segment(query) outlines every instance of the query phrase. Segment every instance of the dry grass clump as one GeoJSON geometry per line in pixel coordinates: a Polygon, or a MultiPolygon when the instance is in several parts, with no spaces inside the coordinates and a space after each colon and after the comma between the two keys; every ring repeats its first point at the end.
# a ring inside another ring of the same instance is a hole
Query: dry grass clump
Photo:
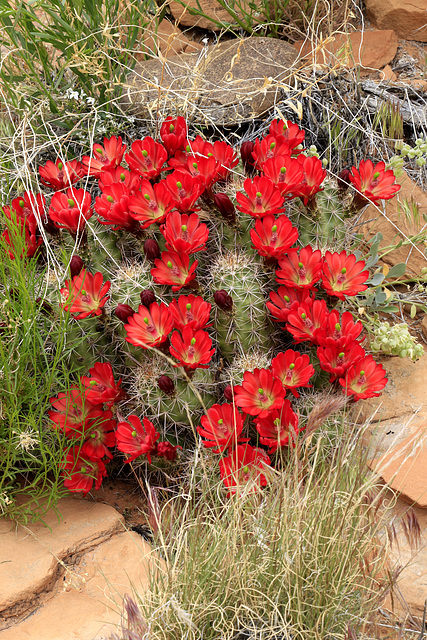
{"type": "Polygon", "coordinates": [[[157,511],[155,540],[160,559],[158,570],[147,593],[139,597],[139,609],[134,607],[119,637],[158,640],[173,640],[180,638],[211,640],[326,639],[342,640],[361,627],[378,605],[390,584],[385,551],[391,537],[380,535],[384,528],[382,493],[373,476],[369,475],[359,443],[360,435],[343,420],[337,440],[327,459],[321,454],[322,436],[318,434],[315,448],[310,437],[300,443],[283,462],[281,471],[267,470],[270,485],[261,493],[246,485],[233,497],[227,498],[209,463],[209,454],[204,453],[197,464],[210,476],[200,481],[200,473],[193,474],[190,487],[157,511]],[[310,447],[309,457],[304,453],[310,447]]]}

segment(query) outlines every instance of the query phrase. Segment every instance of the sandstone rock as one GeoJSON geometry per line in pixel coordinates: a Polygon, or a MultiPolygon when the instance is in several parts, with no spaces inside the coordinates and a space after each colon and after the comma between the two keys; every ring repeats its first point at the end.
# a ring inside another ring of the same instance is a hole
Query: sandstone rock
{"type": "Polygon", "coordinates": [[[397,37],[393,30],[378,30],[374,31],[355,32],[348,34],[339,34],[330,40],[326,40],[322,48],[317,47],[313,53],[310,41],[298,42],[294,45],[302,57],[307,57],[319,64],[329,64],[334,65],[339,64],[348,68],[359,66],[370,69],[380,69],[392,61],[396,54],[398,44],[397,37]]]}
{"type": "Polygon", "coordinates": [[[133,51],[137,61],[144,60],[146,56],[155,57],[160,53],[164,58],[169,58],[182,53],[189,53],[198,51],[203,49],[203,45],[192,41],[175,25],[169,21],[164,19],[156,29],[149,26],[144,31],[144,38],[143,43],[140,49],[133,51]]]}
{"type": "Polygon", "coordinates": [[[427,4],[426,0],[410,0],[410,2],[403,2],[399,0],[366,0],[365,4],[367,16],[379,29],[393,29],[400,38],[419,41],[423,42],[427,42],[427,4]]]}
{"type": "Polygon", "coordinates": [[[63,559],[81,552],[95,544],[107,539],[117,532],[124,530],[123,519],[113,508],[102,504],[70,499],[61,500],[58,505],[62,520],[52,511],[47,514],[44,520],[47,526],[40,523],[23,527],[5,520],[0,520],[0,615],[7,619],[18,615],[27,610],[37,596],[52,587],[60,572],[63,559]]]}
{"type": "Polygon", "coordinates": [[[421,325],[421,329],[424,337],[427,341],[427,315],[425,315],[422,320],[421,325]]]}
{"type": "Polygon", "coordinates": [[[427,423],[424,423],[403,440],[389,449],[385,454],[369,463],[370,468],[382,478],[392,490],[399,492],[401,498],[421,508],[427,508],[427,423]]]}
{"type": "MultiPolygon", "coordinates": [[[[402,186],[396,197],[384,202],[383,212],[373,205],[369,205],[362,214],[361,219],[362,224],[361,231],[365,238],[369,239],[379,232],[383,233],[383,239],[379,248],[397,244],[400,239],[404,240],[425,230],[425,222],[422,215],[427,213],[427,194],[410,179],[408,175],[404,172],[396,182],[402,186]],[[417,220],[407,218],[402,205],[406,199],[410,207],[414,204],[418,206],[418,213],[417,220]]],[[[404,278],[419,276],[422,268],[427,267],[427,259],[424,253],[426,246],[423,242],[399,247],[386,255],[383,260],[390,267],[405,261],[408,267],[404,278]]]]}
{"type": "Polygon", "coordinates": [[[393,71],[390,65],[387,64],[381,71],[380,74],[380,80],[383,81],[387,81],[392,82],[396,81],[397,77],[395,73],[393,71]]]}
{"type": "Polygon", "coordinates": [[[149,571],[157,569],[158,559],[153,557],[153,552],[137,533],[125,531],[122,517],[110,506],[71,498],[60,501],[58,506],[63,518],[59,521],[51,511],[45,518],[49,528],[41,524],[15,527],[7,522],[1,522],[1,549],[0,568],[2,616],[0,622],[1,640],[106,640],[115,629],[120,620],[123,596],[134,588],[141,594],[147,588],[149,571]]]}
{"type": "Polygon", "coordinates": [[[292,67],[297,57],[294,47],[281,40],[270,38],[254,38],[223,42],[206,48],[200,54],[185,53],[167,60],[153,59],[140,63],[128,77],[121,103],[124,109],[144,118],[149,118],[152,114],[160,112],[166,115],[177,113],[202,123],[208,122],[223,125],[249,120],[262,114],[274,104],[281,87],[290,83],[292,78],[292,67]]]}
{"type": "MultiPolygon", "coordinates": [[[[396,516],[395,527],[398,539],[389,552],[389,562],[392,570],[398,568],[402,569],[396,583],[395,595],[392,602],[387,603],[387,608],[392,609],[401,616],[417,616],[421,622],[427,590],[427,510],[414,506],[412,511],[418,522],[421,530],[421,537],[418,547],[411,547],[404,534],[402,524],[399,520],[408,513],[408,503],[399,498],[393,508],[392,513],[396,516]]],[[[386,495],[386,497],[392,500],[392,496],[386,495]]]]}
{"type": "MultiPolygon", "coordinates": [[[[214,0],[185,0],[182,4],[174,0],[169,0],[169,8],[174,19],[181,25],[188,27],[192,27],[196,26],[202,29],[221,31],[225,25],[230,23],[236,24],[229,12],[214,0]],[[202,11],[207,16],[191,15],[190,10],[202,11]]],[[[254,23],[263,22],[264,17],[261,11],[257,12],[250,7],[251,2],[243,0],[235,10],[239,19],[245,22],[244,14],[251,14],[254,23]]]]}
{"type": "Polygon", "coordinates": [[[408,419],[416,414],[418,419],[427,420],[427,387],[426,383],[427,375],[427,353],[417,361],[413,362],[407,358],[391,357],[382,357],[376,358],[387,371],[388,382],[380,397],[359,401],[354,408],[355,418],[360,422],[367,421],[375,411],[375,421],[388,420],[399,418],[408,419]]]}
{"type": "Polygon", "coordinates": [[[106,640],[119,622],[124,593],[131,593],[133,587],[141,595],[148,585],[148,573],[150,564],[151,548],[135,532],[125,532],[113,536],[111,539],[98,545],[95,549],[84,554],[77,566],[69,566],[62,581],[53,597],[29,616],[1,634],[2,640],[75,640],[106,640]]]}

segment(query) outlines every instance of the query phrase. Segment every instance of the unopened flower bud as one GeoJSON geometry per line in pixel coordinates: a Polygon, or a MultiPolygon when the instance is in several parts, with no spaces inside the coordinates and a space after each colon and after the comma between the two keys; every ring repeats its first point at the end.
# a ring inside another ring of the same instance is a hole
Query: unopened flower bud
{"type": "Polygon", "coordinates": [[[70,275],[72,279],[76,276],[78,276],[84,267],[84,263],[82,259],[77,255],[73,255],[72,259],[71,259],[69,267],[70,271],[70,275]]]}
{"type": "Polygon", "coordinates": [[[40,297],[39,297],[37,298],[36,299],[36,303],[41,306],[40,307],[40,312],[44,315],[48,317],[54,315],[53,309],[49,302],[48,302],[40,297]]]}
{"type": "Polygon", "coordinates": [[[141,302],[144,306],[148,308],[150,304],[151,304],[157,300],[153,291],[149,289],[146,289],[140,293],[140,296],[141,302]]]}
{"type": "Polygon", "coordinates": [[[242,163],[246,173],[250,174],[253,170],[254,164],[252,153],[254,149],[255,145],[252,141],[248,141],[243,143],[240,149],[242,163]]]}
{"type": "Polygon", "coordinates": [[[121,303],[115,308],[114,313],[118,319],[124,323],[126,323],[127,322],[129,317],[133,315],[135,312],[130,305],[126,304],[121,304],[121,303]]]}
{"type": "Polygon", "coordinates": [[[224,396],[228,402],[233,402],[233,393],[231,385],[228,385],[224,390],[224,396]]]}
{"type": "Polygon", "coordinates": [[[343,191],[347,190],[351,183],[350,182],[349,178],[352,172],[348,169],[344,169],[338,174],[337,179],[338,186],[341,191],[343,191]]]}
{"type": "Polygon", "coordinates": [[[161,254],[159,246],[155,239],[149,238],[144,242],[143,249],[145,255],[149,260],[154,262],[154,260],[159,259],[161,254]]]}
{"type": "Polygon", "coordinates": [[[175,393],[175,386],[173,381],[170,377],[166,375],[163,375],[158,378],[157,383],[161,391],[170,396],[173,396],[175,393]]]}
{"type": "Polygon", "coordinates": [[[224,290],[217,290],[213,295],[216,305],[222,310],[227,312],[231,312],[233,308],[233,300],[231,296],[224,290]]]}
{"type": "Polygon", "coordinates": [[[217,208],[222,216],[229,224],[234,225],[236,222],[236,217],[235,208],[232,202],[228,196],[224,193],[218,193],[214,195],[214,203],[217,208]]]}

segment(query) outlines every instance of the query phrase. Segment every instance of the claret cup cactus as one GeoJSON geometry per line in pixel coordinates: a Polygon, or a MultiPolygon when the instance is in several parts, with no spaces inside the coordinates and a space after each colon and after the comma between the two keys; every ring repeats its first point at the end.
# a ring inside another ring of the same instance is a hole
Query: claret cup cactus
{"type": "MultiPolygon", "coordinates": [[[[268,483],[267,467],[280,462],[282,448],[295,446],[304,425],[293,407],[293,399],[312,386],[323,370],[322,380],[355,401],[380,394],[387,381],[384,370],[364,349],[363,325],[344,308],[346,299],[366,289],[369,273],[364,262],[338,244],[345,235],[344,219],[372,197],[387,199],[398,190],[391,172],[367,162],[350,173],[344,188],[329,177],[320,160],[304,151],[304,132],[290,121],[274,120],[264,138],[242,146],[242,158],[228,143],[189,137],[184,118],[169,118],[162,124],[159,141],[148,136],[127,146],[119,136],[95,143],[92,154],[68,163],[56,157],[38,169],[46,189],[43,194],[28,193],[3,208],[9,224],[20,230],[27,260],[37,260],[43,270],[47,251],[54,251],[58,264],[62,261],[61,283],[49,276],[45,281],[53,348],[60,343],[59,327],[66,327],[65,354],[76,375],[75,386],[51,399],[50,423],[71,441],[62,472],[68,489],[85,493],[101,484],[113,455],[124,455],[127,463],[176,464],[198,441],[218,454],[218,469],[230,495],[244,485],[255,491],[268,483]],[[94,199],[89,190],[92,182],[101,192],[94,199]]],[[[8,228],[3,232],[3,247],[14,259],[17,251],[8,228]]]]}

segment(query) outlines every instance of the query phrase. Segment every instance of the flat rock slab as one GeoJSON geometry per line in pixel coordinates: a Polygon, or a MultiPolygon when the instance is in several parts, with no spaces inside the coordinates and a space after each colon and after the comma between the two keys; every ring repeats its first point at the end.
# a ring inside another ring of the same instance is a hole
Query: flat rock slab
{"type": "Polygon", "coordinates": [[[247,121],[262,114],[274,105],[283,88],[287,88],[293,77],[292,68],[297,59],[297,52],[293,46],[279,39],[250,37],[245,39],[228,41],[204,48],[200,53],[186,53],[166,59],[153,58],[137,65],[127,79],[121,101],[123,109],[143,118],[151,119],[159,113],[170,115],[177,113],[184,116],[189,120],[207,124],[226,125],[247,121]]]}
{"type": "Polygon", "coordinates": [[[414,432],[392,447],[385,454],[369,463],[370,468],[382,478],[392,490],[399,492],[401,498],[423,509],[427,509],[427,422],[417,428],[414,432]]]}
{"type": "MultiPolygon", "coordinates": [[[[173,17],[181,26],[192,27],[196,26],[202,29],[221,31],[228,23],[237,24],[231,14],[215,0],[184,0],[182,3],[175,0],[169,0],[169,9],[173,17]],[[197,12],[201,12],[206,15],[197,15],[197,12]]],[[[246,22],[244,13],[251,16],[252,21],[256,24],[265,20],[261,7],[254,9],[254,4],[246,0],[239,0],[238,6],[233,7],[239,20],[246,22]]]]}
{"type": "Polygon", "coordinates": [[[375,414],[374,421],[380,421],[401,418],[408,421],[411,417],[427,421],[427,353],[417,361],[413,362],[407,358],[391,357],[379,357],[375,359],[386,369],[388,382],[381,396],[365,400],[356,404],[354,408],[355,419],[359,422],[363,422],[375,414]]]}
{"type": "Polygon", "coordinates": [[[327,39],[323,46],[316,46],[313,52],[311,41],[298,42],[294,45],[301,56],[306,57],[318,64],[338,64],[347,68],[361,67],[365,69],[380,69],[392,61],[397,52],[398,42],[397,36],[393,30],[373,30],[375,31],[354,32],[350,34],[337,34],[331,39],[327,39]]]}
{"type": "MultiPolygon", "coordinates": [[[[427,213],[427,194],[404,173],[395,181],[402,186],[395,198],[385,201],[383,212],[372,204],[367,207],[361,217],[362,226],[361,230],[365,238],[369,240],[378,232],[382,232],[383,238],[380,244],[380,248],[390,246],[426,230],[423,215],[427,213]],[[404,201],[418,206],[418,213],[417,220],[407,218],[403,206],[404,201]]],[[[424,253],[426,246],[420,242],[414,245],[408,244],[395,249],[386,255],[383,261],[390,267],[402,262],[407,263],[407,272],[404,277],[419,277],[421,269],[427,266],[427,259],[424,253]]]]}
{"type": "Polygon", "coordinates": [[[132,585],[141,592],[147,587],[149,566],[153,565],[153,552],[137,533],[126,531],[122,516],[109,505],[69,498],[59,501],[60,521],[52,510],[45,517],[46,526],[40,523],[27,526],[16,525],[4,520],[0,522],[0,640],[87,640],[105,640],[120,621],[123,594],[132,592],[132,585]]]}
{"type": "Polygon", "coordinates": [[[375,25],[381,29],[393,29],[400,38],[423,42],[427,42],[427,20],[426,16],[427,8],[427,0],[393,0],[365,0],[367,16],[375,25]]]}

